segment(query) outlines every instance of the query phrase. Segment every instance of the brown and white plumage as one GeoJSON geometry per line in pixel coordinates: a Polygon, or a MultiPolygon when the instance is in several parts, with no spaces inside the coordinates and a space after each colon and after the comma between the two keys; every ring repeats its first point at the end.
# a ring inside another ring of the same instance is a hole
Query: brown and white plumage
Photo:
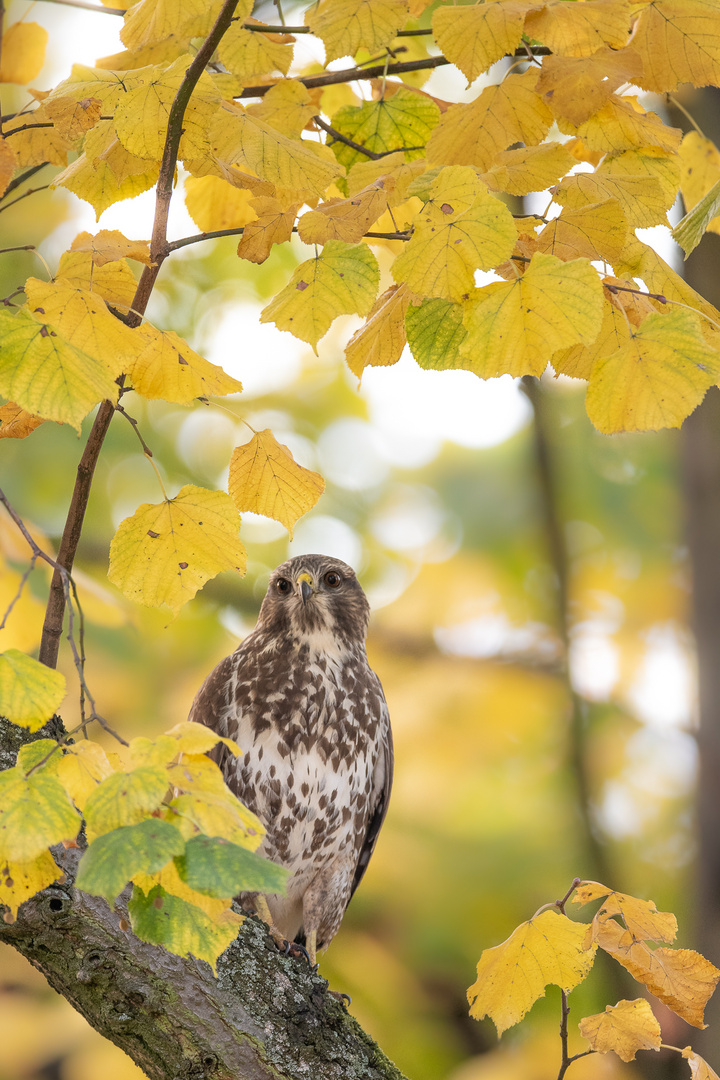
{"type": "Polygon", "coordinates": [[[216,756],[229,787],[258,816],[268,830],[258,852],[291,870],[286,896],[266,897],[274,926],[290,942],[303,929],[312,952],[328,944],[337,931],[349,901],[365,871],[387,809],[393,774],[393,750],[388,712],[380,682],[367,663],[365,643],[370,607],[352,569],[342,561],[317,554],[292,558],[273,571],[254,632],[210,674],[195,698],[189,717],[238,742],[243,752],[237,760],[222,746],[216,756]]]}

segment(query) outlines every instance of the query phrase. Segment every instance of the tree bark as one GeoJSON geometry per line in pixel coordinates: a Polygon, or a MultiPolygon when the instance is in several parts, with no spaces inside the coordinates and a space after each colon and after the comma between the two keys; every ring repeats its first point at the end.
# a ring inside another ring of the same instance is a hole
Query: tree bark
{"type": "MultiPolygon", "coordinates": [[[[218,961],[216,978],[208,964],[192,957],[182,958],[137,939],[131,930],[121,930],[121,918],[127,920],[128,889],[111,908],[105,900],[78,891],[72,886],[81,851],[60,847],[52,850],[66,877],[21,905],[15,923],[0,922],[0,941],[16,947],[101,1034],[122,1048],[152,1080],[339,1080],[404,1080],[403,1076],[328,989],[328,983],[302,960],[281,955],[259,920],[247,916],[237,938],[218,961]]],[[[13,766],[19,746],[30,737],[0,717],[0,770],[13,766]]],[[[56,737],[63,731],[57,719],[29,738],[56,737]]]]}
{"type": "MultiPolygon", "coordinates": [[[[682,457],[686,528],[693,582],[692,599],[692,620],[697,652],[699,721],[698,733],[699,769],[696,811],[698,844],[694,888],[694,943],[701,953],[720,968],[720,755],[720,520],[720,391],[712,387],[704,401],[683,426],[682,457]]],[[[685,279],[715,306],[720,306],[720,275],[718,268],[720,237],[708,233],[686,262],[685,279]]],[[[720,91],[709,87],[683,100],[701,127],[716,144],[720,141],[720,91]]],[[[706,1009],[707,1030],[693,1037],[693,1047],[716,1064],[720,1057],[720,998],[716,992],[706,1009]]],[[[678,116],[675,122],[687,129],[685,119],[678,116]]]]}

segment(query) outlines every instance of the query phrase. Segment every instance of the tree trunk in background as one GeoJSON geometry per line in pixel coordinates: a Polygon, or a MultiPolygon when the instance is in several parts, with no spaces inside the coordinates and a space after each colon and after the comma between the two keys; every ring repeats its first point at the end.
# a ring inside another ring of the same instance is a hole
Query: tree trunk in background
{"type": "MultiPolygon", "coordinates": [[[[697,647],[699,695],[699,768],[697,810],[698,845],[695,876],[695,944],[700,952],[720,968],[720,391],[715,387],[683,427],[682,449],[686,526],[693,580],[692,619],[697,647]]],[[[720,236],[708,233],[685,265],[686,281],[711,302],[720,308],[720,236]]],[[[704,132],[716,144],[720,143],[720,92],[708,88],[682,100],[704,132]]],[[[707,1031],[693,1036],[692,1047],[705,1055],[716,1070],[720,1068],[720,993],[716,992],[706,1010],[707,1031]]],[[[688,128],[679,115],[675,112],[675,124],[688,128]]]]}

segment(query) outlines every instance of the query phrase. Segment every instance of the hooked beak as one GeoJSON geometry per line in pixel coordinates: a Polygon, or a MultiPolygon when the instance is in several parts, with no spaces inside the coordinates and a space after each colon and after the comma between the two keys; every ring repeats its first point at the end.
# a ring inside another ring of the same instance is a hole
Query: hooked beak
{"type": "Polygon", "coordinates": [[[306,572],[304,572],[297,576],[296,582],[300,585],[301,597],[303,604],[305,604],[313,593],[313,580],[310,574],[306,572]]]}

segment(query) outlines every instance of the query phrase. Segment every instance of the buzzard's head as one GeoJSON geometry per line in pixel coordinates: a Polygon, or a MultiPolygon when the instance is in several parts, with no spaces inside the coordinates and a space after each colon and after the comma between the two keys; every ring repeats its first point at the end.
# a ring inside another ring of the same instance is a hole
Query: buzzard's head
{"type": "Polygon", "coordinates": [[[336,649],[364,643],[369,617],[369,604],[352,568],[338,559],[322,555],[302,555],[291,559],[280,565],[271,575],[267,592],[261,607],[257,629],[275,636],[289,634],[301,644],[305,641],[317,651],[332,651],[336,649]]]}

